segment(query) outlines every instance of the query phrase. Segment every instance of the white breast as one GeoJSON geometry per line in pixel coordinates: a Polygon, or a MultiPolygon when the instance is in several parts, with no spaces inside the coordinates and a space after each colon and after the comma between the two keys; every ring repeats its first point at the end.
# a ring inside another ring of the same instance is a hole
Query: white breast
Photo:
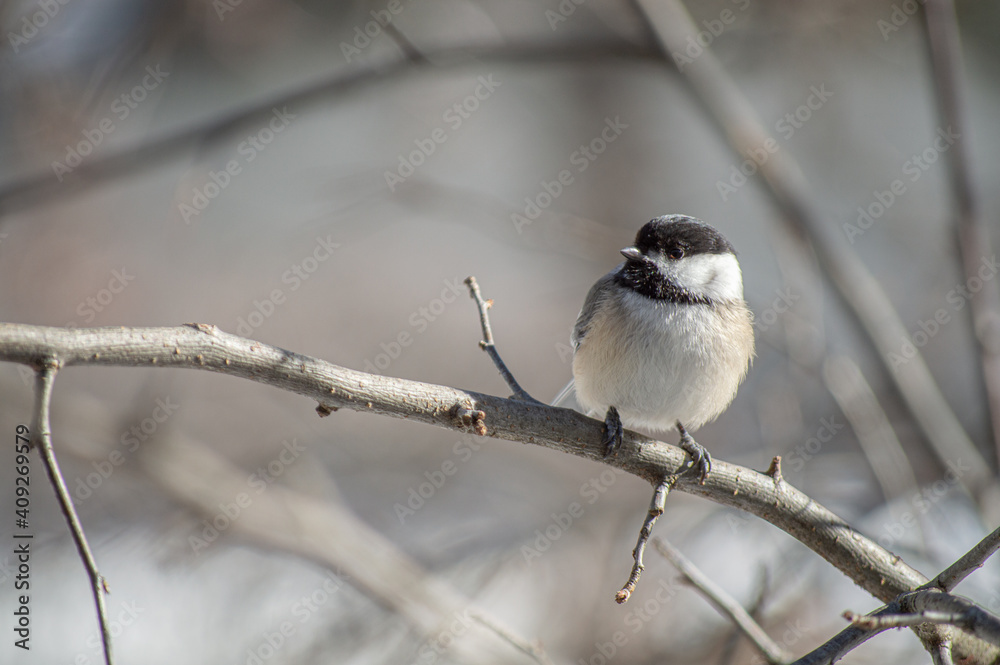
{"type": "MultiPolygon", "coordinates": [[[[574,357],[573,371],[579,403],[595,417],[602,417],[609,406],[616,406],[625,426],[661,431],[672,429],[679,420],[687,429],[694,429],[713,419],[727,407],[746,373],[754,349],[750,314],[741,298],[729,299],[718,305],[689,305],[653,300],[619,287],[613,287],[614,295],[603,302],[593,319],[574,357]]],[[[735,284],[723,285],[730,298],[735,284]]],[[[702,284],[713,283],[709,277],[702,284]]]]}

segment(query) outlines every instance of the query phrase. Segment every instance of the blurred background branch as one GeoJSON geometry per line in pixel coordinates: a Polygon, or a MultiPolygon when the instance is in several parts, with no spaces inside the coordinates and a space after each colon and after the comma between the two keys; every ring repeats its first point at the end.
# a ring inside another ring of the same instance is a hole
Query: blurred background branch
{"type": "MultiPolygon", "coordinates": [[[[959,256],[967,280],[976,279],[982,286],[976,290],[970,289],[970,317],[980,353],[982,373],[991,423],[994,446],[1000,446],[1000,289],[996,280],[982,280],[978,274],[983,258],[995,256],[991,239],[982,219],[967,146],[973,137],[966,121],[961,46],[954,0],[928,0],[924,6],[925,27],[936,101],[941,125],[953,128],[954,132],[962,137],[945,156],[949,170],[949,180],[955,213],[953,217],[959,256]]],[[[995,454],[995,460],[1000,460],[1000,454],[995,454]]]]}

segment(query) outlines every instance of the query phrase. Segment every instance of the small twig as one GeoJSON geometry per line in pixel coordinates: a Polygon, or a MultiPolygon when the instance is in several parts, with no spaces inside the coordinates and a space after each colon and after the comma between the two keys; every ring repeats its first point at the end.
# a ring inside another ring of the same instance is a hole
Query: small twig
{"type": "Polygon", "coordinates": [[[526,402],[540,403],[526,392],[518,383],[501,358],[495,346],[488,314],[488,310],[492,305],[492,300],[484,301],[474,275],[465,279],[465,284],[469,287],[470,295],[476,302],[479,311],[482,330],[484,339],[480,342],[480,346],[490,357],[504,380],[512,391],[515,398],[526,402]]]}
{"type": "Polygon", "coordinates": [[[945,591],[950,591],[967,576],[983,565],[986,560],[1000,548],[1000,528],[997,528],[964,555],[929,582],[919,588],[924,589],[936,588],[945,591]]]}
{"type": "Polygon", "coordinates": [[[785,664],[791,662],[792,658],[791,654],[771,639],[763,629],[737,601],[728,594],[671,544],[660,536],[652,541],[656,549],[673,564],[685,579],[693,586],[722,614],[730,619],[764,656],[770,664],[785,664]]]}
{"type": "Polygon", "coordinates": [[[469,616],[517,649],[528,655],[540,665],[555,665],[538,641],[530,642],[517,635],[491,618],[478,611],[470,611],[469,616]]]}
{"type": "Polygon", "coordinates": [[[955,613],[932,611],[923,612],[918,614],[902,614],[860,615],[850,611],[846,611],[841,615],[853,625],[862,629],[882,631],[895,628],[910,627],[924,623],[934,623],[955,625],[961,623],[965,617],[960,613],[955,613]]]}
{"type": "Polygon", "coordinates": [[[900,595],[899,602],[901,613],[926,615],[930,613],[937,615],[946,613],[956,615],[948,624],[956,626],[995,646],[1000,646],[1000,618],[992,615],[971,600],[936,590],[922,589],[900,595]]]}
{"type": "Polygon", "coordinates": [[[53,383],[58,366],[55,360],[47,360],[37,372],[36,379],[36,401],[33,428],[35,443],[40,450],[47,474],[56,494],[61,509],[68,525],[78,552],[90,577],[100,627],[106,665],[113,665],[112,639],[106,609],[104,596],[109,590],[106,580],[100,573],[73,505],[71,497],[61,473],[51,442],[50,407],[53,383]]]}
{"type": "Polygon", "coordinates": [[[678,478],[673,475],[669,475],[659,482],[655,488],[648,512],[641,528],[636,546],[633,551],[634,563],[628,580],[621,590],[616,594],[615,599],[617,603],[622,604],[628,601],[638,582],[644,568],[643,559],[643,554],[654,524],[660,515],[664,512],[666,498],[678,478]]]}

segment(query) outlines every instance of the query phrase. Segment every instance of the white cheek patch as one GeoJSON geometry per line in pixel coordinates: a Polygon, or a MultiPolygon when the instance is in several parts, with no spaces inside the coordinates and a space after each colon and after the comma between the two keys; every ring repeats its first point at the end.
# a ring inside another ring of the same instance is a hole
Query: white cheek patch
{"type": "Polygon", "coordinates": [[[699,254],[682,258],[676,261],[660,263],[661,269],[678,285],[696,295],[702,295],[711,300],[743,300],[743,288],[741,271],[736,257],[732,254],[699,254]]]}

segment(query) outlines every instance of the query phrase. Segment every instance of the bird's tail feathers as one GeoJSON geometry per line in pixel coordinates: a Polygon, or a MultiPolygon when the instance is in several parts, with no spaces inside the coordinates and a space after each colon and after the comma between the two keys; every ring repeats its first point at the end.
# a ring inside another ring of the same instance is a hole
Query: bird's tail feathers
{"type": "Polygon", "coordinates": [[[556,396],[551,403],[551,406],[558,407],[564,403],[575,388],[575,383],[572,378],[568,383],[556,396]]]}

